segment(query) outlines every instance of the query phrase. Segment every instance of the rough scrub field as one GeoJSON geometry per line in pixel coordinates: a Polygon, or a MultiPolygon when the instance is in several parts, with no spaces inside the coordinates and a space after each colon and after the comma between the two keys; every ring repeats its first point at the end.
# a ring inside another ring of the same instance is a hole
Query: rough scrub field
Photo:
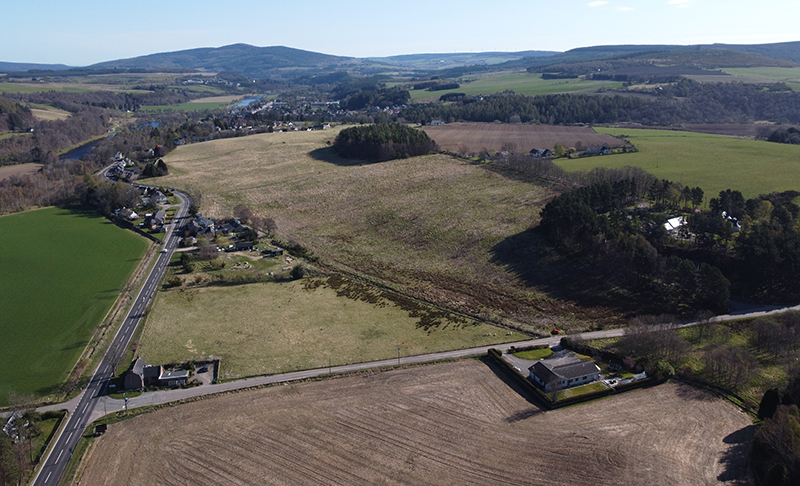
{"type": "Polygon", "coordinates": [[[0,167],[0,181],[13,177],[21,177],[38,172],[42,166],[41,164],[29,163],[22,164],[0,167]]]}
{"type": "Polygon", "coordinates": [[[218,356],[222,361],[220,377],[226,379],[277,373],[393,358],[398,355],[407,356],[526,339],[523,335],[461,317],[340,277],[299,280],[298,281],[165,291],[159,294],[157,303],[148,318],[137,353],[151,363],[183,362],[218,356]]]}
{"type": "Polygon", "coordinates": [[[597,133],[591,128],[585,127],[487,123],[454,123],[440,126],[426,126],[424,130],[442,149],[457,153],[478,153],[482,151],[496,152],[505,150],[517,153],[527,153],[534,149],[553,149],[559,142],[566,148],[572,147],[607,146],[611,148],[625,146],[624,142],[609,135],[597,133]]]}
{"type": "MultiPolygon", "coordinates": [[[[504,252],[503,242],[538,224],[540,209],[557,193],[558,189],[477,163],[438,154],[370,164],[339,158],[325,142],[334,140],[338,129],[324,131],[265,134],[182,146],[164,158],[171,171],[160,183],[202,192],[201,212],[213,217],[230,216],[235,205],[244,203],[261,216],[275,219],[279,238],[295,240],[312,250],[327,268],[368,277],[403,293],[478,318],[507,323],[525,331],[542,330],[551,325],[582,330],[601,319],[615,320],[620,314],[609,310],[601,292],[591,292],[597,299],[581,308],[563,299],[545,283],[538,289],[497,254],[504,252]]],[[[552,250],[543,249],[544,256],[536,275],[562,276],[567,272],[552,250]]]]}
{"type": "Polygon", "coordinates": [[[164,409],[110,425],[107,433],[96,440],[78,484],[82,486],[166,484],[369,485],[522,485],[689,485],[744,484],[747,480],[746,454],[753,433],[750,419],[736,407],[684,385],[673,383],[642,389],[559,410],[541,412],[478,360],[462,361],[248,391],[164,409]]]}

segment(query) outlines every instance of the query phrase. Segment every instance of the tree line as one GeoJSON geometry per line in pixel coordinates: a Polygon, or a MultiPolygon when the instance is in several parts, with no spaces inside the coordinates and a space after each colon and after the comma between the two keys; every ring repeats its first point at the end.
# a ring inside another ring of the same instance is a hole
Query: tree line
{"type": "Polygon", "coordinates": [[[669,125],[685,123],[751,123],[758,120],[768,120],[793,123],[800,123],[800,93],[782,90],[785,85],[760,85],[736,83],[701,83],[686,79],[672,85],[664,86],[650,99],[618,95],[612,96],[594,96],[570,94],[561,94],[530,96],[514,94],[499,94],[475,98],[469,98],[449,104],[439,103],[412,106],[399,113],[406,120],[418,123],[428,123],[435,119],[481,122],[514,122],[545,124],[568,124],[641,123],[647,125],[669,125]]]}

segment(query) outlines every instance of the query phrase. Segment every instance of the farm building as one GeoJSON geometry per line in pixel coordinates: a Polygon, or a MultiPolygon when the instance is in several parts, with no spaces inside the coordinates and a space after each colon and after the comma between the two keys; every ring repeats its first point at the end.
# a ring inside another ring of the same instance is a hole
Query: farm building
{"type": "Polygon", "coordinates": [[[594,362],[582,360],[569,351],[556,352],[552,357],[540,360],[533,365],[529,367],[529,378],[548,392],[585,384],[598,380],[600,375],[600,369],[594,362]]]}

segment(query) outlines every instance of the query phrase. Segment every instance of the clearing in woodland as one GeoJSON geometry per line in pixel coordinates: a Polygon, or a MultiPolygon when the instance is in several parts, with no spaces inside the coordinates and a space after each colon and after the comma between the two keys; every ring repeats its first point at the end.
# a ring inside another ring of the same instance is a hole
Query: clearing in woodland
{"type": "Polygon", "coordinates": [[[554,149],[556,144],[560,143],[566,148],[573,147],[606,146],[610,148],[622,147],[626,143],[607,134],[601,134],[588,127],[577,127],[542,125],[483,123],[454,123],[440,126],[425,126],[424,131],[443,149],[451,152],[465,154],[486,151],[492,153],[505,150],[517,153],[527,153],[534,149],[554,149]]]}
{"type": "Polygon", "coordinates": [[[712,485],[747,480],[746,457],[753,431],[750,418],[734,406],[677,382],[639,390],[545,413],[526,400],[477,359],[453,362],[274,387],[221,396],[159,410],[110,425],[106,433],[95,440],[77,484],[83,486],[137,484],[252,484],[254,479],[269,485],[369,484],[404,485],[517,485],[521,484],[594,486],[619,484],[651,486],[692,484],[712,485]]]}
{"type": "MultiPolygon", "coordinates": [[[[320,131],[264,134],[188,145],[177,148],[164,159],[171,171],[160,183],[202,193],[201,212],[212,217],[230,216],[235,205],[245,204],[258,215],[274,219],[280,239],[293,239],[313,251],[326,268],[366,276],[401,292],[471,316],[514,326],[525,331],[542,331],[553,324],[570,329],[584,329],[602,319],[616,320],[620,314],[607,308],[606,300],[600,296],[589,305],[578,307],[545,290],[534,288],[509,265],[495,261],[498,245],[538,224],[540,210],[559,190],[478,163],[440,154],[369,164],[337,157],[325,142],[332,142],[339,129],[320,131]]],[[[537,275],[565,275],[558,256],[548,253],[550,260],[539,265],[537,275]]]]}
{"type": "Polygon", "coordinates": [[[220,378],[228,379],[372,361],[525,339],[524,335],[467,319],[337,276],[296,281],[252,284],[232,287],[216,287],[160,292],[158,301],[148,319],[137,353],[151,363],[185,362],[213,356],[222,359],[220,378]]]}

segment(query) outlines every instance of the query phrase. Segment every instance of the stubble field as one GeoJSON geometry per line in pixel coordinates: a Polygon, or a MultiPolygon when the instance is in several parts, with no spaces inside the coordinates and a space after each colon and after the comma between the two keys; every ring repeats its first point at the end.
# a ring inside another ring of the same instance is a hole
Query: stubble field
{"type": "Polygon", "coordinates": [[[452,362],[244,392],[164,409],[111,425],[105,435],[96,440],[78,484],[83,486],[167,484],[374,485],[486,484],[589,485],[703,485],[747,483],[744,455],[753,430],[749,418],[732,405],[675,382],[650,389],[642,389],[555,411],[542,412],[503,382],[484,364],[475,360],[452,362]]]}
{"type": "MultiPolygon", "coordinates": [[[[161,183],[202,192],[201,212],[215,217],[231,215],[233,207],[242,202],[262,216],[275,219],[279,237],[295,240],[310,248],[328,267],[366,276],[406,294],[461,312],[540,331],[553,324],[573,329],[587,326],[587,319],[617,318],[615,314],[597,304],[580,308],[532,286],[509,265],[496,259],[502,242],[538,224],[540,208],[556,194],[556,189],[495,171],[486,166],[443,155],[431,155],[367,165],[337,157],[325,143],[336,137],[337,130],[267,134],[182,146],[164,158],[171,170],[161,183]]],[[[539,276],[552,270],[543,263],[539,276]]]]}
{"type": "Polygon", "coordinates": [[[514,124],[474,123],[454,123],[440,126],[427,126],[423,129],[443,149],[458,153],[478,153],[486,149],[491,153],[503,150],[520,153],[527,153],[534,149],[553,149],[558,142],[566,148],[582,145],[583,147],[604,145],[612,148],[625,146],[624,142],[609,135],[595,132],[592,128],[584,127],[514,124]],[[510,144],[514,148],[508,148],[510,144]]]}

